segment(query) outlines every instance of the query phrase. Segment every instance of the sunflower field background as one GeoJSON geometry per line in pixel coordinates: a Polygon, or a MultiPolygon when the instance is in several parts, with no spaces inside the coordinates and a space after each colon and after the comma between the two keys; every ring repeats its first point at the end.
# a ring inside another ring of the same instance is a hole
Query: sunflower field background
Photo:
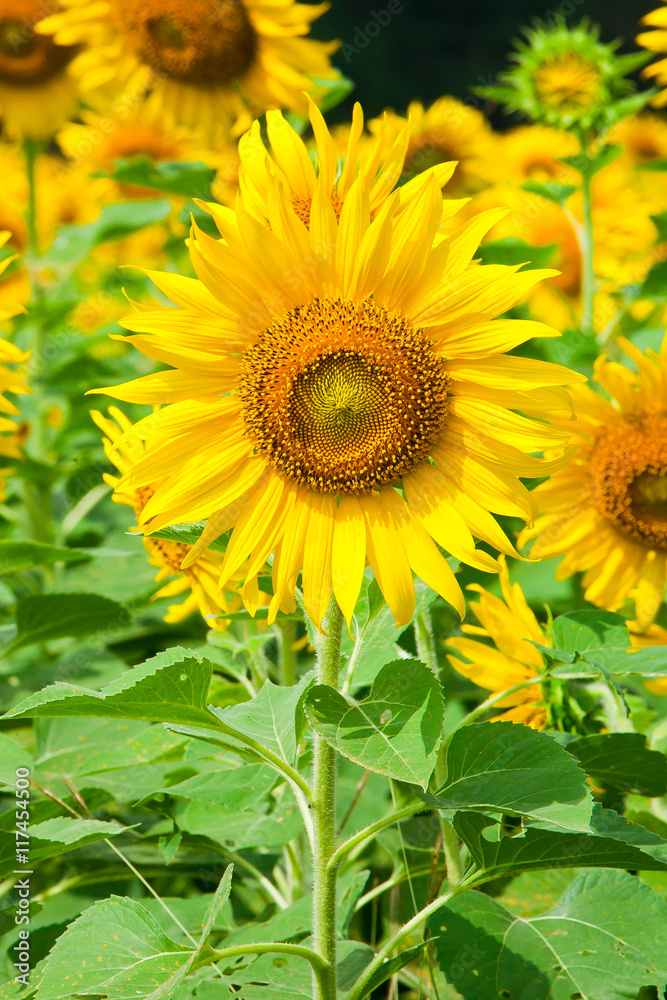
{"type": "Polygon", "coordinates": [[[406,0],[370,5],[257,0],[0,0],[0,999],[353,1000],[662,1000],[667,985],[667,6],[565,2],[554,8],[476,1],[460,12],[406,0]]]}

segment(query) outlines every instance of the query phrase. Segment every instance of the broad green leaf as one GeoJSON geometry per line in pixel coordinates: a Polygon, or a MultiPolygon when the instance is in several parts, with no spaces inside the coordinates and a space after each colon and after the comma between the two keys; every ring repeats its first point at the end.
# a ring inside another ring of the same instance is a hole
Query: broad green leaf
{"type": "Polygon", "coordinates": [[[439,936],[435,946],[439,963],[448,980],[466,1000],[487,1000],[491,997],[529,997],[533,1000],[625,1000],[638,995],[640,987],[654,986],[662,991],[667,975],[667,903],[642,881],[623,872],[604,871],[582,874],[571,883],[556,906],[546,912],[526,918],[513,914],[485,893],[471,892],[461,896],[437,912],[428,923],[432,934],[439,936]]]}
{"type": "Polygon", "coordinates": [[[490,722],[463,727],[454,733],[447,748],[447,779],[445,785],[434,793],[424,796],[427,802],[442,809],[498,810],[511,815],[543,820],[565,829],[583,831],[589,830],[592,799],[585,772],[575,764],[570,754],[550,737],[523,726],[500,722],[490,722]]]}
{"type": "Polygon", "coordinates": [[[252,848],[271,849],[281,847],[297,836],[302,830],[302,818],[290,799],[284,799],[271,814],[250,808],[233,811],[209,802],[192,801],[174,809],[174,818],[179,828],[192,835],[203,836],[227,849],[237,851],[252,848]]]}
{"type": "Polygon", "coordinates": [[[471,812],[458,812],[454,819],[455,828],[468,847],[475,864],[483,875],[483,881],[531,870],[558,868],[593,867],[618,868],[633,870],[667,870],[667,865],[634,846],[615,839],[583,834],[564,833],[530,827],[512,837],[504,836],[500,828],[490,818],[471,812]]]}
{"type": "Polygon", "coordinates": [[[667,296],[667,261],[658,261],[650,270],[641,288],[639,295],[640,298],[648,298],[658,302],[664,301],[667,296]]]}
{"type": "Polygon", "coordinates": [[[559,205],[564,206],[568,198],[577,190],[575,186],[571,185],[554,182],[544,182],[533,180],[527,180],[521,186],[523,190],[536,194],[559,205]]]}
{"type": "Polygon", "coordinates": [[[306,674],[298,684],[290,687],[280,687],[267,680],[259,692],[253,699],[223,710],[212,708],[212,713],[227,726],[253,739],[291,765],[295,763],[297,744],[303,730],[303,719],[302,702],[306,692],[313,683],[313,674],[306,674]]]}
{"type": "Polygon", "coordinates": [[[426,788],[434,767],[441,733],[444,708],[439,682],[428,668],[416,660],[398,660],[384,666],[377,675],[368,698],[358,702],[325,685],[317,685],[309,691],[305,704],[305,711],[314,729],[344,756],[370,770],[426,788]]]}
{"type": "Polygon", "coordinates": [[[635,649],[606,647],[588,649],[580,655],[595,668],[600,666],[606,669],[617,678],[628,676],[639,676],[645,679],[649,679],[667,676],[667,646],[657,647],[653,646],[635,649]]]}
{"type": "MultiPolygon", "coordinates": [[[[545,246],[534,246],[517,237],[507,237],[496,241],[489,241],[480,246],[477,256],[479,256],[484,264],[499,264],[513,266],[526,265],[526,269],[549,267],[558,245],[552,244],[545,246]]],[[[570,193],[576,189],[571,188],[570,193]]]]}
{"type": "Polygon", "coordinates": [[[114,1000],[134,1000],[147,997],[178,972],[180,967],[192,956],[192,950],[176,944],[164,933],[155,918],[137,901],[112,895],[89,908],[66,930],[53,947],[37,996],[38,1000],[61,1000],[72,995],[105,997],[114,1000]]]}
{"type": "Polygon", "coordinates": [[[553,644],[556,649],[574,653],[605,646],[628,648],[630,643],[627,627],[623,617],[614,613],[601,610],[571,611],[556,618],[553,623],[553,644]]]}
{"type": "MultiPolygon", "coordinates": [[[[119,835],[130,828],[113,821],[106,821],[58,817],[39,823],[30,824],[29,867],[46,858],[57,857],[69,851],[119,835]]],[[[17,860],[16,849],[16,841],[13,834],[14,822],[5,830],[0,847],[0,879],[22,866],[17,860]]],[[[14,814],[12,810],[8,818],[11,820],[14,814]]],[[[6,819],[2,826],[6,828],[6,819]]]]}
{"type": "Polygon", "coordinates": [[[604,808],[597,802],[594,807],[591,823],[591,831],[596,835],[621,841],[632,845],[660,860],[667,860],[667,841],[663,837],[641,825],[638,821],[631,821],[613,810],[604,808]]]}
{"type": "Polygon", "coordinates": [[[194,723],[215,728],[215,720],[205,706],[212,670],[211,662],[186,648],[174,647],[125,672],[121,677],[99,691],[62,683],[52,685],[33,695],[7,713],[6,718],[29,717],[68,717],[77,716],[107,718],[123,718],[149,721],[194,723]]]}
{"type": "Polygon", "coordinates": [[[138,156],[131,159],[122,159],[115,161],[112,172],[102,172],[101,176],[110,177],[119,183],[154,189],[181,196],[206,200],[211,200],[211,185],[215,177],[215,170],[198,161],[166,161],[154,162],[149,156],[138,156]]]}
{"type": "Polygon", "coordinates": [[[0,575],[6,574],[38,566],[52,565],[59,562],[87,561],[91,560],[91,553],[71,548],[54,546],[39,542],[4,539],[0,541],[0,575]]]}
{"type": "Polygon", "coordinates": [[[646,737],[636,733],[606,733],[585,736],[568,743],[566,749],[578,759],[584,769],[599,786],[616,788],[625,792],[634,792],[652,797],[664,795],[667,790],[667,760],[662,753],[646,748],[646,737]]]}
{"type": "Polygon", "coordinates": [[[111,630],[117,630],[129,625],[130,613],[121,604],[96,594],[75,593],[51,594],[31,595],[19,599],[16,606],[17,636],[4,651],[4,656],[27,646],[67,637],[80,637],[111,630]]]}
{"type": "Polygon", "coordinates": [[[103,243],[123,238],[147,226],[166,221],[171,211],[171,203],[165,199],[151,199],[143,201],[120,202],[103,206],[97,219],[85,225],[66,225],[59,228],[48,252],[40,258],[40,266],[53,271],[56,275],[63,277],[73,270],[95,247],[103,243]]]}
{"type": "Polygon", "coordinates": [[[4,734],[0,734],[0,785],[7,785],[14,786],[17,777],[16,772],[17,768],[27,768],[31,775],[34,771],[35,765],[32,756],[16,739],[4,734]]]}
{"type": "Polygon", "coordinates": [[[275,770],[263,765],[252,764],[238,767],[228,767],[196,775],[176,784],[158,790],[165,794],[200,802],[213,802],[220,808],[232,810],[247,809],[269,792],[275,783],[277,778],[275,770]]]}

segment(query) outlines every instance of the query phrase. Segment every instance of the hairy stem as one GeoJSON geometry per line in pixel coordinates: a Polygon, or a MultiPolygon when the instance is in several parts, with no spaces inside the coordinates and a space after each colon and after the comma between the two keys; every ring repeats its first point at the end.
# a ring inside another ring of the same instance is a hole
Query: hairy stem
{"type": "MultiPolygon", "coordinates": [[[[313,874],[313,939],[315,950],[327,964],[327,970],[314,978],[314,1000],[336,1000],[336,869],[329,866],[335,850],[336,752],[319,734],[314,734],[313,749],[313,803],[314,825],[313,874]]],[[[343,623],[343,616],[333,597],[323,621],[324,634],[319,637],[317,652],[317,682],[337,688],[343,623]]]]}
{"type": "Polygon", "coordinates": [[[458,836],[451,822],[443,817],[441,817],[441,824],[443,843],[443,848],[445,856],[447,869],[447,876],[450,887],[456,886],[461,880],[463,873],[463,868],[461,861],[458,836]]]}
{"type": "Polygon", "coordinates": [[[281,634],[281,641],[279,658],[280,674],[280,678],[282,686],[294,686],[296,677],[295,671],[296,665],[296,655],[293,647],[296,640],[296,622],[290,619],[279,622],[281,634]]]}

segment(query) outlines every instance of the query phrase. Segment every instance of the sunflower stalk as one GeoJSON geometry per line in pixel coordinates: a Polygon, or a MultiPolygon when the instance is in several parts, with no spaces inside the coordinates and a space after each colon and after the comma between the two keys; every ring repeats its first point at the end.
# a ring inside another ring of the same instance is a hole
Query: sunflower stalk
{"type": "Polygon", "coordinates": [[[592,172],[586,167],[582,172],[583,218],[583,224],[580,237],[582,260],[582,303],[581,326],[583,332],[592,335],[594,331],[594,300],[596,283],[594,265],[594,233],[592,211],[592,172]]]}
{"type": "MultiPolygon", "coordinates": [[[[313,939],[315,950],[327,963],[327,969],[313,980],[315,1000],[335,1000],[337,994],[336,985],[336,887],[337,869],[329,865],[335,851],[336,828],[335,821],[336,789],[336,751],[316,732],[313,738],[313,803],[314,825],[313,868],[313,939]]],[[[323,633],[319,638],[317,649],[317,682],[337,689],[342,635],[344,620],[335,598],[332,599],[322,624],[323,633]]]]}

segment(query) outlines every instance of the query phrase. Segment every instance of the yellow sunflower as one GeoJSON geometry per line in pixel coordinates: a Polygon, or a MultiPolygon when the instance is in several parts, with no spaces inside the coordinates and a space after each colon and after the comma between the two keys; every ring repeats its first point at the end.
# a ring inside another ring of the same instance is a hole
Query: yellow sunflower
{"type": "Polygon", "coordinates": [[[0,11],[0,116],[4,138],[14,141],[50,139],[77,108],[77,89],[75,81],[68,74],[68,65],[76,54],[76,46],[56,44],[50,33],[38,34],[35,29],[38,21],[44,16],[45,6],[40,0],[2,0],[0,11]]]}
{"type": "Polygon", "coordinates": [[[313,194],[309,230],[302,222],[287,191],[275,181],[268,192],[269,227],[253,217],[239,198],[235,216],[215,214],[224,239],[218,241],[194,227],[189,253],[199,281],[170,273],[149,272],[154,282],[178,307],[139,312],[124,321],[131,342],[147,355],[174,368],[102,391],[128,401],[169,404],[137,423],[130,435],[145,440],[146,453],[118,483],[121,494],[161,480],[139,517],[148,531],[173,523],[208,518],[205,532],[183,564],[190,566],[213,539],[233,527],[221,572],[222,587],[250,556],[245,579],[250,584],[271,553],[274,592],[269,615],[295,608],[294,587],[301,571],[305,605],[311,618],[320,624],[333,592],[350,623],[367,560],[398,622],[408,623],[415,607],[412,570],[464,614],[464,597],[437,545],[485,571],[497,570],[497,561],[474,549],[472,533],[509,554],[514,549],[489,511],[532,519],[535,504],[518,477],[543,476],[566,461],[566,456],[547,464],[533,455],[545,447],[559,448],[570,435],[535,418],[570,406],[563,384],[583,378],[557,365],[504,354],[530,336],[552,336],[556,331],[535,322],[493,318],[507,311],[549,272],[470,264],[481,237],[497,216],[496,211],[472,220],[433,246],[442,215],[442,196],[434,174],[427,174],[405,200],[395,191],[371,220],[371,189],[364,175],[357,176],[337,220],[330,196],[330,178],[320,172],[313,194]]]}
{"type": "Polygon", "coordinates": [[[404,176],[413,177],[434,165],[455,160],[458,164],[447,192],[460,195],[476,191],[497,178],[497,139],[481,111],[464,104],[452,97],[445,96],[438,99],[428,108],[416,100],[409,105],[406,118],[402,118],[391,111],[386,112],[384,117],[369,121],[369,129],[376,134],[382,129],[397,137],[409,122],[409,140],[403,168],[404,176]]]}
{"type": "Polygon", "coordinates": [[[200,130],[207,137],[213,136],[221,125],[237,135],[248,127],[253,117],[270,108],[283,107],[300,112],[306,111],[304,92],[318,90],[312,81],[336,79],[328,57],[338,43],[324,43],[304,38],[312,21],[326,11],[328,4],[310,5],[281,0],[62,0],[63,11],[43,20],[38,30],[51,33],[62,44],[83,46],[71,69],[80,78],[83,91],[118,93],[133,102],[150,90],[147,112],[170,128],[176,123],[200,130]]]}
{"type": "Polygon", "coordinates": [[[496,162],[496,174],[513,184],[520,185],[529,180],[567,184],[577,183],[577,174],[573,168],[562,162],[561,158],[576,155],[579,151],[579,142],[573,134],[562,130],[542,125],[534,124],[515,128],[499,137],[500,153],[503,167],[500,171],[496,162]]]}
{"type": "MultiPolygon", "coordinates": [[[[667,10],[663,7],[652,11],[641,19],[640,23],[655,30],[640,33],[636,38],[637,43],[646,49],[663,55],[667,54],[667,10]]],[[[657,85],[665,88],[652,100],[652,104],[657,107],[663,107],[667,102],[667,58],[663,58],[643,69],[643,75],[650,78],[654,78],[657,85]]]]}
{"type": "Polygon", "coordinates": [[[603,357],[597,360],[595,377],[610,397],[609,401],[587,387],[577,386],[572,390],[576,419],[572,426],[572,443],[579,447],[572,461],[534,491],[541,514],[534,526],[524,532],[523,540],[536,537],[531,556],[542,558],[564,555],[557,574],[560,580],[582,570],[586,600],[613,611],[621,607],[630,596],[635,600],[636,631],[644,633],[654,620],[664,598],[667,569],[667,337],[659,355],[650,349],[644,354],[622,337],[618,343],[637,367],[637,372],[603,357]]]}
{"type": "MultiPolygon", "coordinates": [[[[344,153],[340,155],[319,109],[310,100],[308,109],[315,140],[309,148],[279,111],[267,111],[267,131],[271,149],[270,154],[263,144],[259,122],[254,122],[252,128],[239,142],[239,184],[247,210],[263,222],[268,223],[270,193],[277,183],[283,187],[295,213],[305,226],[309,227],[314,194],[318,187],[327,192],[337,219],[358,175],[362,176],[369,189],[371,219],[375,216],[401,177],[409,138],[408,122],[396,131],[387,116],[382,119],[373,138],[364,135],[364,118],[361,106],[355,103],[351,125],[347,131],[344,153]]],[[[443,187],[451,177],[457,165],[453,161],[429,167],[439,187],[443,187]]],[[[466,202],[450,200],[443,202],[443,219],[452,216],[466,202]]],[[[420,182],[416,178],[398,189],[401,202],[408,200],[415,185],[420,182]]],[[[209,208],[215,214],[215,205],[209,208]]]]}
{"type": "MultiPolygon", "coordinates": [[[[224,554],[210,550],[199,555],[195,562],[184,570],[181,565],[192,549],[188,544],[143,536],[143,542],[151,564],[159,569],[156,579],[159,583],[170,577],[176,576],[153,595],[153,599],[186,595],[184,601],[170,606],[164,620],[171,623],[181,621],[198,609],[211,628],[220,629],[230,624],[221,617],[224,613],[239,610],[242,602],[231,586],[227,589],[232,593],[219,594],[218,585],[224,554]]],[[[132,424],[117,407],[109,407],[110,420],[98,411],[91,411],[92,418],[105,435],[103,442],[106,455],[123,476],[144,456],[144,447],[139,439],[128,437],[127,432],[131,432],[132,424]]],[[[114,499],[133,508],[138,518],[154,491],[154,486],[144,486],[125,494],[115,493],[114,499]]],[[[266,601],[254,582],[243,592],[246,603],[255,608],[266,601]]],[[[120,480],[117,476],[105,474],[103,478],[112,487],[116,488],[120,480]]]]}
{"type": "Polygon", "coordinates": [[[613,144],[617,144],[623,147],[624,152],[633,163],[639,165],[667,158],[667,122],[659,115],[646,111],[636,115],[630,116],[617,123],[608,135],[608,141],[613,144]]]}
{"type": "MultiPolygon", "coordinates": [[[[448,654],[448,660],[457,671],[480,687],[497,694],[540,675],[544,667],[542,655],[532,643],[549,644],[519,585],[511,584],[505,558],[501,556],[500,582],[502,591],[502,600],[475,583],[466,589],[479,593],[479,600],[468,603],[481,626],[463,624],[461,628],[468,635],[485,637],[492,640],[494,646],[464,637],[447,638],[447,645],[453,648],[469,662],[448,654]]],[[[547,720],[547,713],[543,705],[540,684],[534,684],[510,695],[497,703],[499,707],[508,709],[491,721],[508,721],[524,724],[535,729],[543,728],[547,720]]]]}
{"type": "MultiPolygon", "coordinates": [[[[19,412],[15,405],[6,397],[5,393],[24,394],[31,392],[30,388],[14,369],[6,366],[26,363],[29,359],[29,352],[23,352],[4,338],[0,336],[0,457],[20,458],[21,447],[25,440],[27,432],[26,426],[17,426],[7,415],[15,417],[19,412]]],[[[19,302],[0,301],[0,323],[26,310],[19,302]]],[[[8,470],[4,469],[0,474],[0,500],[4,497],[5,476],[8,470]]],[[[0,262],[0,276],[15,258],[10,256],[0,262]]],[[[0,249],[6,244],[10,236],[10,232],[0,232],[0,249]]]]}

